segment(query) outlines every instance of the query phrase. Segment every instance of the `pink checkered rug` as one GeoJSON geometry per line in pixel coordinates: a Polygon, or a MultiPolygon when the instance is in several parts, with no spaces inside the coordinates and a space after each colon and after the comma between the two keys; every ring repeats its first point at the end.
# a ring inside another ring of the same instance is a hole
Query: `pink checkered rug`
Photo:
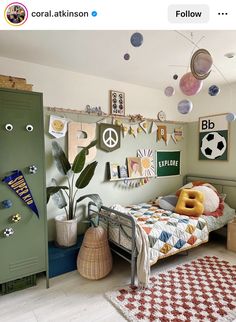
{"type": "Polygon", "coordinates": [[[232,265],[225,261],[220,260],[214,256],[211,257],[207,256],[179,266],[172,270],[151,277],[149,287],[144,289],[133,288],[129,287],[105,294],[109,299],[129,321],[170,322],[216,322],[236,321],[236,265],[232,265]]]}

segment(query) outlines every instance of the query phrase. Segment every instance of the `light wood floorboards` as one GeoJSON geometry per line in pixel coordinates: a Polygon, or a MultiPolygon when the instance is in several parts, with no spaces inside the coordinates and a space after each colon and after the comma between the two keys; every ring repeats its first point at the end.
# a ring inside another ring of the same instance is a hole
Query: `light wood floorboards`
{"type": "MultiPolygon", "coordinates": [[[[125,285],[129,283],[130,279],[130,267],[128,263],[118,257],[114,257],[113,271],[104,279],[97,281],[86,280],[75,271],[50,279],[50,289],[45,289],[45,277],[40,277],[37,282],[37,286],[0,297],[0,321],[11,322],[72,322],[76,321],[83,322],[119,322],[126,321],[109,302],[104,296],[104,293],[125,285]]],[[[178,255],[162,260],[152,267],[152,273],[156,273],[176,267],[178,265],[199,257],[207,255],[214,255],[231,263],[236,264],[236,253],[228,251],[225,246],[225,242],[212,241],[197,248],[190,251],[188,256],[178,255]]]]}

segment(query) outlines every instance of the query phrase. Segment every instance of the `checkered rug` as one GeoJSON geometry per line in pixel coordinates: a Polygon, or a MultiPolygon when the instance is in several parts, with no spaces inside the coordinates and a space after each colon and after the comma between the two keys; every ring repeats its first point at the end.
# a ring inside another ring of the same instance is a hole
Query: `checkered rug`
{"type": "Polygon", "coordinates": [[[207,256],[177,267],[165,273],[162,273],[151,277],[149,287],[145,289],[132,288],[130,287],[107,293],[106,296],[124,315],[128,321],[173,322],[215,322],[236,321],[236,265],[232,265],[213,256],[211,257],[207,256]]]}

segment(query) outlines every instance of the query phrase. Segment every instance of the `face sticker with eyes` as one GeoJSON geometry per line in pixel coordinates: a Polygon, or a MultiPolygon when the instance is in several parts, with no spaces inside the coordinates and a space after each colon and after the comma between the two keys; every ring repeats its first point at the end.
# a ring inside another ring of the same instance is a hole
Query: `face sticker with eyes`
{"type": "Polygon", "coordinates": [[[28,132],[32,132],[34,128],[33,129],[33,125],[29,124],[26,125],[26,129],[28,132]]]}
{"type": "Polygon", "coordinates": [[[5,129],[9,132],[13,130],[13,125],[9,123],[5,125],[5,129]]]}

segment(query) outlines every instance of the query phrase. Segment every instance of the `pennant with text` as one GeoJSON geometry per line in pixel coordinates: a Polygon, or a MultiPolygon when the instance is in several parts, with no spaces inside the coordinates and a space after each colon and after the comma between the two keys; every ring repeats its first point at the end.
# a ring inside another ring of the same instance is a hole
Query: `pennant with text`
{"type": "Polygon", "coordinates": [[[31,193],[27,183],[24,177],[22,172],[19,170],[14,170],[11,175],[7,176],[6,177],[2,179],[2,181],[8,184],[8,185],[27,206],[39,217],[38,209],[37,208],[33,199],[33,197],[31,193]]]}

